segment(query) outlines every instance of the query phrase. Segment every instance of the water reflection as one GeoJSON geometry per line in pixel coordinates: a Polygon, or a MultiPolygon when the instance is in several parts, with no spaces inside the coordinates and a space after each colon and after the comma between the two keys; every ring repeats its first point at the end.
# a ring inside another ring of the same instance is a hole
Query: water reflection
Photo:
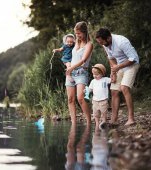
{"type": "Polygon", "coordinates": [[[13,121],[9,122],[8,120],[0,124],[0,131],[11,137],[10,139],[0,139],[0,148],[13,149],[20,149],[20,156],[25,156],[29,157],[33,159],[29,164],[37,168],[36,170],[82,170],[111,170],[107,160],[108,160],[108,155],[107,132],[105,131],[101,131],[95,127],[92,123],[92,127],[86,126],[81,123],[75,125],[71,125],[71,123],[67,121],[54,122],[50,122],[50,120],[43,122],[44,120],[41,119],[41,123],[38,124],[32,121],[13,121]]]}
{"type": "Polygon", "coordinates": [[[107,130],[102,130],[100,131],[98,127],[95,127],[95,130],[93,134],[92,141],[92,148],[91,152],[92,156],[91,165],[92,165],[91,170],[112,170],[108,161],[109,152],[108,145],[107,140],[108,142],[107,134],[107,130]]]}
{"type": "Polygon", "coordinates": [[[76,145],[76,131],[77,127],[76,125],[72,125],[70,131],[68,138],[67,149],[66,158],[67,160],[65,166],[66,170],[88,170],[90,169],[89,158],[90,153],[88,148],[89,146],[87,142],[88,142],[90,135],[90,127],[88,126],[86,126],[82,135],[79,142],[76,145]]]}
{"type": "Polygon", "coordinates": [[[37,126],[39,134],[40,133],[44,133],[44,118],[42,117],[38,119],[35,123],[36,127],[37,126]]]}
{"type": "Polygon", "coordinates": [[[14,122],[9,120],[10,121],[4,121],[2,120],[0,128],[1,131],[0,136],[0,169],[7,170],[15,169],[20,170],[36,170],[36,166],[32,165],[33,158],[25,155],[22,153],[22,151],[15,146],[13,147],[11,143],[17,139],[14,139],[12,134],[14,134],[17,132],[17,128],[14,126],[14,122]]]}
{"type": "Polygon", "coordinates": [[[91,138],[91,128],[88,126],[86,126],[81,136],[79,141],[77,143],[76,141],[78,133],[77,131],[77,127],[76,125],[72,125],[69,133],[67,147],[66,159],[66,163],[65,166],[66,170],[112,170],[112,169],[108,161],[109,155],[108,143],[108,139],[107,134],[108,134],[107,130],[101,130],[97,127],[95,127],[93,134],[91,138]],[[91,139],[91,144],[90,142],[91,139]]]}

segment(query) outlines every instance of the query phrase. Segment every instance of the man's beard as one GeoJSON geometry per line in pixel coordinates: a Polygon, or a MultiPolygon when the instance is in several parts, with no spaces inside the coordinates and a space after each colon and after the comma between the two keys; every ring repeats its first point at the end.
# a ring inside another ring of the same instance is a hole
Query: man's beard
{"type": "Polygon", "coordinates": [[[110,43],[106,41],[106,44],[103,45],[107,47],[111,44],[110,43]]]}

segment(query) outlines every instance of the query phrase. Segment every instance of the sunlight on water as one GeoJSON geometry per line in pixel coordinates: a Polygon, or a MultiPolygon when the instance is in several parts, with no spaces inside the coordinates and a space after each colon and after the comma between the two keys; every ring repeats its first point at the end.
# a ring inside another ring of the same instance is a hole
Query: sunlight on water
{"type": "Polygon", "coordinates": [[[0,138],[12,138],[9,136],[4,134],[0,134],[0,138]]]}
{"type": "Polygon", "coordinates": [[[106,132],[102,132],[101,130],[95,128],[94,123],[91,128],[82,123],[84,122],[77,123],[74,127],[70,121],[56,121],[54,122],[49,120],[45,121],[43,119],[39,119],[40,121],[20,121],[16,120],[14,121],[4,120],[0,130],[3,131],[2,137],[0,139],[0,169],[5,170],[15,169],[18,170],[70,170],[74,169],[91,170],[111,170],[108,160],[108,146],[106,132]]]}
{"type": "Polygon", "coordinates": [[[3,127],[3,129],[11,129],[16,130],[18,128],[11,126],[6,126],[8,127],[3,127]]]}
{"type": "Polygon", "coordinates": [[[13,155],[20,154],[22,152],[18,149],[0,149],[0,155],[13,155]]]}
{"type": "Polygon", "coordinates": [[[20,164],[14,165],[15,164],[11,165],[0,164],[0,169],[3,170],[36,170],[36,167],[31,165],[20,164]]]}
{"type": "Polygon", "coordinates": [[[13,163],[17,162],[15,163],[20,162],[27,162],[32,161],[32,158],[24,156],[6,156],[0,155],[0,163],[13,163]]]}

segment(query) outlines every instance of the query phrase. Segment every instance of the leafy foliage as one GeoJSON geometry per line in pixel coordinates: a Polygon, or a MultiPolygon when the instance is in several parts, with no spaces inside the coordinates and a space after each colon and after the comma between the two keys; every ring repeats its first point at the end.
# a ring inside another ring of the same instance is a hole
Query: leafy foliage
{"type": "Polygon", "coordinates": [[[104,25],[108,27],[115,33],[121,34],[124,35],[130,39],[133,45],[136,49],[139,55],[140,61],[141,66],[137,77],[137,84],[138,86],[146,84],[149,81],[147,80],[151,81],[151,63],[150,59],[151,49],[151,43],[150,39],[151,35],[151,18],[149,12],[150,14],[151,9],[150,2],[146,0],[145,1],[137,0],[139,1],[133,0],[125,0],[127,1],[121,0],[118,0],[114,1],[113,5],[106,9],[104,13],[104,16],[102,20],[100,20],[101,25],[104,25]]]}
{"type": "MultiPolygon", "coordinates": [[[[19,79],[15,79],[20,69],[24,70],[21,65],[16,71],[17,63],[25,63],[25,65],[32,61],[32,65],[27,70],[25,74],[24,83],[21,89],[19,96],[27,105],[30,108],[42,109],[46,113],[55,113],[56,108],[58,108],[59,112],[63,109],[66,113],[66,108],[64,100],[61,96],[61,94],[65,95],[64,91],[65,69],[59,58],[60,58],[61,54],[57,53],[52,61],[52,69],[50,66],[50,59],[52,56],[51,50],[61,45],[63,35],[67,33],[73,33],[73,28],[76,22],[83,20],[87,22],[91,38],[94,44],[94,48],[91,63],[93,65],[98,62],[104,64],[107,68],[107,75],[109,75],[109,67],[108,62],[102,48],[95,43],[95,32],[102,26],[107,26],[112,32],[126,36],[132,43],[132,44],[136,49],[139,55],[141,67],[137,76],[135,87],[142,87],[149,84],[151,81],[151,62],[150,58],[151,50],[151,43],[150,39],[151,35],[151,19],[150,14],[151,8],[149,0],[100,0],[91,0],[87,1],[67,0],[63,1],[59,0],[31,0],[31,5],[29,6],[31,10],[30,18],[26,22],[28,26],[33,27],[40,32],[38,37],[36,43],[30,42],[27,49],[22,43],[19,47],[18,52],[14,51],[11,49],[4,53],[0,54],[0,86],[2,90],[7,85],[12,88],[15,80],[17,80],[18,84],[17,86],[21,87],[19,81],[22,80],[22,73],[19,79]],[[35,62],[33,59],[34,54],[38,47],[45,49],[44,51],[40,51],[35,57],[35,62]],[[8,77],[10,81],[7,81],[8,77]]],[[[90,80],[92,77],[90,68],[90,80]]]]}
{"type": "MultiPolygon", "coordinates": [[[[38,55],[37,53],[35,56],[35,61],[28,69],[25,74],[24,83],[24,84],[21,89],[18,97],[21,102],[25,104],[27,108],[28,108],[34,112],[41,110],[43,114],[48,115],[48,116],[56,114],[60,114],[64,116],[63,114],[65,114],[67,110],[67,105],[66,107],[64,88],[62,87],[60,77],[58,77],[59,73],[56,73],[56,69],[52,70],[51,80],[49,76],[50,70],[50,64],[49,62],[50,58],[50,54],[48,50],[44,50],[46,51],[40,51],[38,55]]],[[[61,77],[63,77],[61,72],[59,70],[59,66],[57,70],[60,72],[61,77]]],[[[56,66],[54,64],[52,68],[56,66]]]]}
{"type": "Polygon", "coordinates": [[[72,29],[77,21],[83,20],[88,22],[89,23],[96,23],[98,18],[102,15],[103,10],[103,4],[107,4],[107,5],[111,4],[112,0],[93,0],[85,1],[87,0],[82,1],[72,0],[63,0],[65,1],[59,0],[47,0],[43,1],[39,0],[31,0],[31,5],[29,6],[31,10],[30,19],[25,22],[29,25],[27,26],[33,27],[38,31],[40,32],[39,37],[44,43],[46,45],[50,38],[57,35],[60,31],[66,32],[64,31],[72,29]]]}

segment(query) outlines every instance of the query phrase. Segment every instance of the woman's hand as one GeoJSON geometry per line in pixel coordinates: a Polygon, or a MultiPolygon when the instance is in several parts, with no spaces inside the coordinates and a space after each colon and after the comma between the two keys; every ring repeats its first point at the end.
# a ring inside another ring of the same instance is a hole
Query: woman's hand
{"type": "Polygon", "coordinates": [[[66,74],[69,74],[69,76],[74,69],[73,67],[68,67],[66,70],[66,74]]]}
{"type": "Polygon", "coordinates": [[[52,52],[55,53],[56,51],[56,49],[53,49],[52,52]]]}

